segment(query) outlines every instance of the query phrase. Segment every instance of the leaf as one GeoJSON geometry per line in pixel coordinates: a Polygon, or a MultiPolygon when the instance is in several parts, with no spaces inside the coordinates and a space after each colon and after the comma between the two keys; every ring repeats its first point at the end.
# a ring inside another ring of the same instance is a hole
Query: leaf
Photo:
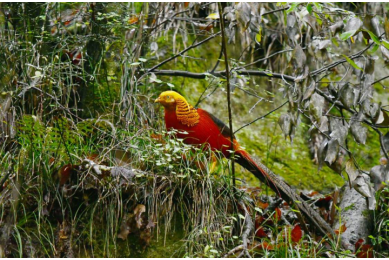
{"type": "Polygon", "coordinates": [[[150,45],[150,49],[152,52],[156,52],[158,49],[158,44],[156,42],[152,42],[150,45]]]}
{"type": "Polygon", "coordinates": [[[330,128],[331,132],[330,137],[334,139],[338,140],[340,145],[344,145],[345,144],[345,140],[348,133],[348,127],[349,129],[347,122],[344,122],[345,123],[344,125],[342,120],[335,118],[330,118],[330,128]]]}
{"type": "Polygon", "coordinates": [[[354,17],[350,19],[349,18],[344,29],[346,32],[351,31],[358,31],[362,28],[363,24],[363,23],[360,18],[354,17]]]}
{"type": "Polygon", "coordinates": [[[274,250],[274,246],[271,244],[265,241],[262,241],[262,242],[258,244],[259,243],[255,243],[255,244],[253,248],[259,250],[264,250],[268,251],[270,250],[274,250]]]}
{"type": "Polygon", "coordinates": [[[66,164],[68,165],[64,165],[59,171],[58,174],[60,178],[60,185],[62,185],[66,183],[66,182],[70,177],[72,173],[72,171],[75,166],[71,164],[66,164]]]}
{"type": "Polygon", "coordinates": [[[256,232],[255,234],[257,237],[264,238],[268,236],[263,227],[260,227],[256,232]]]}
{"type": "Polygon", "coordinates": [[[339,21],[334,24],[330,26],[329,27],[330,31],[331,31],[333,36],[335,36],[336,33],[340,31],[344,28],[344,24],[342,20],[339,21]]]}
{"type": "Polygon", "coordinates": [[[288,37],[288,45],[293,48],[295,47],[296,40],[296,36],[298,32],[297,19],[294,13],[289,13],[287,16],[287,24],[286,33],[288,37]]]}
{"type": "Polygon", "coordinates": [[[292,130],[292,126],[294,123],[294,118],[292,114],[288,112],[289,113],[282,114],[279,119],[278,122],[284,134],[285,138],[290,135],[292,130]]]}
{"type": "Polygon", "coordinates": [[[175,87],[174,84],[170,83],[167,83],[167,84],[170,88],[174,88],[175,87]]]}
{"type": "Polygon", "coordinates": [[[373,258],[373,250],[372,252],[373,247],[371,245],[365,244],[365,243],[364,239],[360,238],[355,244],[355,249],[356,257],[361,258],[373,258]]]}
{"type": "Polygon", "coordinates": [[[214,19],[212,20],[220,19],[220,17],[219,13],[213,13],[209,15],[205,18],[208,19],[214,19]]]}
{"type": "Polygon", "coordinates": [[[320,95],[316,93],[313,93],[310,99],[310,103],[309,108],[310,112],[314,117],[318,122],[320,120],[322,116],[325,103],[325,98],[320,95]]]}
{"type": "Polygon", "coordinates": [[[339,44],[336,38],[332,37],[331,40],[333,44],[337,47],[339,47],[339,44]]]}
{"type": "Polygon", "coordinates": [[[364,239],[360,238],[355,244],[355,252],[359,250],[364,243],[365,242],[364,239]]]}
{"type": "Polygon", "coordinates": [[[291,238],[293,242],[298,243],[301,239],[303,235],[301,228],[299,224],[296,224],[291,232],[291,238]]]}
{"type": "Polygon", "coordinates": [[[354,67],[354,68],[362,71],[363,69],[358,66],[355,62],[345,55],[343,53],[342,55],[350,65],[354,67]]]}
{"type": "Polygon", "coordinates": [[[358,98],[359,98],[359,94],[357,98],[356,95],[356,89],[354,88],[347,82],[348,83],[339,84],[340,92],[338,95],[340,95],[340,98],[339,98],[343,105],[348,108],[351,108],[355,106],[358,98]]]}
{"type": "Polygon", "coordinates": [[[322,9],[323,5],[322,5],[317,2],[313,2],[313,3],[319,12],[322,12],[322,9]]]}
{"type": "Polygon", "coordinates": [[[349,181],[351,183],[355,180],[358,175],[358,171],[352,159],[350,158],[346,163],[346,165],[345,170],[348,175],[349,181]]]}
{"type": "Polygon", "coordinates": [[[147,211],[145,205],[141,204],[138,204],[135,208],[133,214],[134,212],[134,217],[136,222],[136,226],[139,230],[143,225],[142,214],[147,211]]]}
{"type": "Polygon", "coordinates": [[[269,203],[261,202],[263,201],[259,200],[256,202],[256,204],[259,208],[264,210],[265,209],[269,206],[269,203]]]}
{"type": "Polygon", "coordinates": [[[370,55],[375,53],[378,49],[380,45],[376,44],[374,44],[372,48],[368,50],[368,52],[370,55]]]}
{"type": "Polygon", "coordinates": [[[325,160],[326,161],[331,165],[334,161],[335,163],[337,156],[338,158],[339,148],[339,144],[338,140],[334,139],[331,139],[328,143],[328,147],[325,160]]]}
{"type": "Polygon", "coordinates": [[[389,49],[389,42],[385,41],[387,40],[382,40],[381,43],[388,51],[389,49]]]}
{"type": "Polygon", "coordinates": [[[309,13],[310,15],[312,12],[312,5],[313,4],[309,3],[306,8],[307,8],[307,10],[309,13]]]}
{"type": "Polygon", "coordinates": [[[133,17],[128,20],[129,25],[130,24],[134,24],[138,22],[139,21],[139,17],[135,16],[133,17]]]}
{"type": "Polygon", "coordinates": [[[362,175],[358,175],[352,184],[353,184],[354,189],[358,192],[363,196],[367,198],[373,197],[372,196],[371,191],[369,187],[369,185],[366,181],[362,175]]]}
{"type": "Polygon", "coordinates": [[[351,132],[354,137],[356,142],[361,144],[365,144],[367,137],[367,133],[368,129],[364,126],[362,126],[361,122],[362,122],[364,118],[364,115],[361,110],[361,112],[352,116],[350,120],[350,128],[351,132]]]}
{"type": "Polygon", "coordinates": [[[352,36],[358,31],[356,30],[350,30],[352,31],[347,31],[343,33],[340,35],[340,39],[344,41],[348,39],[352,36]]]}
{"type": "Polygon", "coordinates": [[[387,48],[386,45],[388,45],[389,45],[389,44],[388,42],[384,41],[382,41],[381,50],[382,55],[385,61],[388,61],[389,59],[389,46],[387,48]]]}
{"type": "MultiPolygon", "coordinates": [[[[383,165],[377,165],[371,168],[370,173],[369,172],[371,181],[374,185],[374,187],[376,191],[383,187],[382,183],[384,182],[384,176],[386,172],[386,166],[387,162],[385,157],[383,157],[384,161],[380,164],[385,164],[383,165]]],[[[381,160],[380,161],[381,163],[381,160]]]]}
{"type": "Polygon", "coordinates": [[[368,33],[371,38],[376,44],[380,45],[381,42],[380,41],[378,37],[372,32],[368,30],[363,30],[366,31],[368,33]]]}
{"type": "Polygon", "coordinates": [[[331,46],[331,40],[324,40],[319,42],[318,49],[321,50],[327,48],[330,44],[331,46]]]}
{"type": "Polygon", "coordinates": [[[380,110],[377,114],[377,118],[375,118],[375,124],[379,126],[389,126],[389,117],[386,111],[380,110]]]}
{"type": "Polygon", "coordinates": [[[339,229],[335,230],[335,233],[339,235],[340,234],[344,233],[347,229],[346,224],[345,226],[345,222],[339,229]]]}
{"type": "Polygon", "coordinates": [[[292,54],[293,59],[293,63],[295,70],[297,70],[299,72],[303,70],[306,64],[306,56],[303,50],[299,44],[296,44],[296,45],[292,54]]]}
{"type": "Polygon", "coordinates": [[[277,207],[276,209],[275,207],[275,212],[274,216],[277,223],[280,219],[281,221],[281,217],[282,213],[281,210],[277,207]]]}
{"type": "Polygon", "coordinates": [[[256,38],[255,38],[258,44],[261,43],[262,35],[262,27],[259,27],[259,31],[256,35],[256,38]]]}
{"type": "Polygon", "coordinates": [[[294,4],[293,2],[289,9],[287,9],[286,13],[289,14],[291,12],[295,11],[295,10],[298,6],[300,3],[296,2],[294,4]]]}
{"type": "Polygon", "coordinates": [[[235,6],[235,16],[237,21],[242,25],[241,29],[244,31],[242,32],[246,31],[250,24],[251,20],[251,15],[252,17],[251,11],[251,7],[248,3],[244,2],[240,2],[236,5],[235,6]]]}
{"type": "Polygon", "coordinates": [[[314,83],[316,82],[312,82],[311,84],[306,90],[303,97],[303,101],[310,98],[315,91],[316,84],[314,83]]]}

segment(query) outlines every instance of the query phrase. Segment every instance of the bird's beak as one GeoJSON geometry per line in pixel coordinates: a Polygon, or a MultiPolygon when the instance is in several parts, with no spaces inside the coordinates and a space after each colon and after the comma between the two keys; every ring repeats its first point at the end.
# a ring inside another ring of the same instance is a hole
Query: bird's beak
{"type": "Polygon", "coordinates": [[[158,97],[155,101],[155,103],[160,103],[161,101],[160,97],[158,97]]]}

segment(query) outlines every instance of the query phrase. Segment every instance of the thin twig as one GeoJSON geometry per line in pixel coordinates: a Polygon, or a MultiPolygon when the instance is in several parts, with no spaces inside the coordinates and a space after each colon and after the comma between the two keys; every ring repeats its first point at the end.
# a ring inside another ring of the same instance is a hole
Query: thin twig
{"type": "Polygon", "coordinates": [[[277,12],[286,10],[290,8],[289,6],[287,7],[286,7],[270,11],[262,14],[262,16],[270,14],[277,12]]]}
{"type": "MultiPolygon", "coordinates": [[[[196,73],[187,71],[177,70],[154,70],[153,73],[157,75],[172,76],[179,76],[198,79],[205,79],[207,76],[211,75],[217,77],[223,77],[227,74],[226,73],[225,71],[221,71],[200,73],[196,73]]],[[[276,73],[262,71],[252,70],[236,70],[238,71],[234,71],[239,75],[258,76],[262,76],[272,78],[284,79],[284,80],[293,82],[296,79],[292,76],[276,73]]]]}
{"type": "Polygon", "coordinates": [[[264,118],[277,110],[281,108],[289,102],[290,101],[287,101],[283,103],[283,104],[276,108],[270,111],[264,115],[244,125],[235,131],[234,134],[235,134],[242,129],[254,123],[259,120],[264,118]]]}
{"type": "MultiPolygon", "coordinates": [[[[284,50],[272,53],[272,54],[267,57],[259,59],[251,63],[245,65],[237,69],[245,68],[249,66],[253,65],[259,62],[267,60],[276,55],[281,54],[287,52],[293,51],[295,49],[287,49],[289,50],[284,50]]],[[[306,49],[306,47],[305,47],[301,49],[306,49]]]]}
{"type": "Polygon", "coordinates": [[[3,187],[5,183],[8,179],[12,172],[11,170],[11,166],[10,169],[8,171],[0,181],[0,192],[2,192],[4,187],[3,187]]]}
{"type": "Polygon", "coordinates": [[[177,54],[165,60],[149,69],[148,69],[146,74],[152,72],[159,67],[180,56],[186,52],[201,45],[206,42],[212,39],[221,34],[221,32],[218,32],[205,39],[204,40],[192,45],[187,48],[183,50],[177,54]]]}
{"type": "Polygon", "coordinates": [[[378,80],[373,82],[373,83],[370,84],[373,85],[381,81],[387,79],[385,78],[389,78],[389,74],[388,76],[386,76],[378,80]]]}
{"type": "Polygon", "coordinates": [[[387,160],[389,160],[388,152],[387,151],[385,145],[383,137],[384,139],[384,137],[381,131],[376,128],[377,127],[371,126],[373,130],[377,132],[379,134],[380,140],[380,145],[383,152],[387,160]]]}
{"type": "MultiPolygon", "coordinates": [[[[311,72],[310,75],[310,76],[314,76],[319,74],[323,72],[333,68],[347,61],[346,59],[342,59],[331,64],[316,70],[311,72]]],[[[350,56],[349,58],[352,60],[358,58],[372,46],[376,43],[373,42],[372,43],[362,50],[357,53],[350,56]]],[[[380,38],[386,33],[382,33],[379,38],[380,38]]]]}
{"type": "MultiPolygon", "coordinates": [[[[229,125],[231,133],[230,132],[231,151],[234,151],[234,143],[233,141],[234,139],[232,122],[231,101],[231,96],[230,75],[228,59],[227,52],[227,40],[225,34],[225,28],[223,10],[220,2],[219,1],[218,6],[220,17],[220,23],[222,39],[222,47],[224,55],[225,65],[226,82],[227,86],[227,100],[229,121],[229,125]]],[[[231,170],[233,181],[233,186],[236,187],[235,171],[234,156],[231,156],[231,170]]]]}

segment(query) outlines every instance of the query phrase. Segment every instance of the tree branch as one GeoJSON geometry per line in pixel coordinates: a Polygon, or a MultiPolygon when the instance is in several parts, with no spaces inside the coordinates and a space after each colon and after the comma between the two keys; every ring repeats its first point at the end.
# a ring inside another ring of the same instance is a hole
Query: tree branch
{"type": "MultiPolygon", "coordinates": [[[[211,75],[217,77],[223,77],[227,74],[226,73],[225,71],[220,71],[204,73],[196,73],[187,71],[175,70],[154,70],[153,73],[157,75],[170,76],[179,76],[198,79],[204,79],[208,76],[211,75]]],[[[236,70],[235,72],[239,75],[257,76],[261,76],[273,78],[283,79],[287,81],[292,81],[292,82],[296,79],[292,76],[277,73],[273,73],[269,72],[253,70],[236,70]]]]}
{"type": "MultiPolygon", "coordinates": [[[[231,100],[231,96],[230,75],[228,59],[227,52],[227,40],[225,34],[225,28],[223,11],[220,1],[218,4],[218,8],[220,16],[220,26],[222,37],[222,48],[224,57],[225,65],[225,70],[227,89],[227,99],[228,111],[229,123],[229,127],[231,131],[230,136],[231,147],[231,151],[235,151],[234,148],[234,144],[233,139],[234,141],[233,128],[232,121],[231,100]]],[[[233,186],[236,187],[235,171],[235,167],[234,162],[235,164],[234,156],[231,156],[231,170],[233,182],[233,186]]]]}
{"type": "Polygon", "coordinates": [[[212,39],[221,34],[221,32],[218,32],[205,39],[201,41],[196,44],[194,44],[183,50],[177,54],[165,60],[149,69],[147,71],[145,74],[145,75],[149,73],[154,71],[157,68],[180,56],[186,52],[192,49],[197,47],[202,44],[212,39]]]}

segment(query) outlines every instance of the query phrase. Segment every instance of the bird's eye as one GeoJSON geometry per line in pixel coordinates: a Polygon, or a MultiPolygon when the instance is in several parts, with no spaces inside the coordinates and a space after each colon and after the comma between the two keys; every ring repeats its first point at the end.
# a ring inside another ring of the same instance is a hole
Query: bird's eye
{"type": "Polygon", "coordinates": [[[169,96],[165,97],[168,99],[171,97],[169,96]]]}

